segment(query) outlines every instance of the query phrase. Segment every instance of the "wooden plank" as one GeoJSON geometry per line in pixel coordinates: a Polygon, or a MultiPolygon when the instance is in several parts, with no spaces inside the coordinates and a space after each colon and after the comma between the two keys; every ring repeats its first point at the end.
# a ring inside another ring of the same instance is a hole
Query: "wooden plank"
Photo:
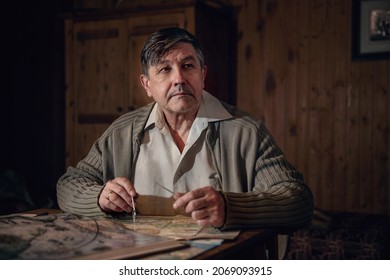
{"type": "MultiPolygon", "coordinates": [[[[347,168],[346,173],[346,199],[345,197],[346,210],[352,212],[357,212],[359,209],[359,185],[360,180],[359,165],[359,129],[360,123],[359,108],[360,104],[359,100],[360,92],[360,81],[361,69],[360,64],[349,62],[349,85],[347,91],[347,112],[346,133],[347,137],[346,144],[346,164],[347,168]]],[[[351,11],[347,9],[348,18],[351,18],[351,11]]],[[[348,57],[351,57],[350,51],[348,57]]]]}
{"type": "Polygon", "coordinates": [[[317,192],[316,186],[311,184],[310,178],[308,177],[309,171],[308,159],[309,149],[309,129],[308,131],[309,123],[309,62],[310,44],[309,40],[310,34],[310,6],[307,0],[305,1],[298,1],[298,44],[299,44],[297,65],[298,69],[297,80],[298,102],[298,116],[297,125],[298,129],[297,142],[297,162],[296,160],[297,167],[304,175],[315,196],[317,192]]]}
{"type": "Polygon", "coordinates": [[[278,1],[274,8],[270,3],[274,2],[269,0],[268,6],[270,17],[273,21],[266,24],[274,26],[272,33],[273,39],[273,44],[267,44],[272,50],[272,60],[268,67],[273,72],[276,83],[274,94],[269,97],[273,98],[273,105],[274,131],[275,137],[283,150],[285,151],[286,144],[287,124],[287,117],[290,104],[289,103],[289,90],[287,86],[288,75],[287,71],[288,63],[288,51],[287,36],[280,36],[280,34],[286,34],[289,23],[289,19],[291,18],[290,11],[285,9],[286,1],[278,1]]]}
{"type": "Polygon", "coordinates": [[[287,112],[286,111],[285,144],[284,150],[288,159],[293,165],[297,166],[297,157],[298,113],[298,68],[298,53],[299,49],[298,40],[298,24],[299,18],[297,1],[283,1],[285,6],[283,8],[285,12],[283,16],[287,19],[285,24],[286,34],[285,52],[287,53],[286,70],[286,78],[284,90],[286,106],[287,112]],[[288,14],[287,17],[286,10],[288,14]]]}
{"type": "Polygon", "coordinates": [[[387,82],[387,61],[381,61],[376,64],[373,79],[372,100],[373,98],[373,108],[375,108],[375,113],[372,114],[372,138],[373,157],[372,168],[373,173],[372,176],[372,212],[377,213],[386,214],[388,205],[387,196],[387,182],[388,173],[385,167],[388,160],[386,157],[387,139],[387,112],[389,105],[387,101],[388,91],[386,90],[387,82]]]}
{"type": "Polygon", "coordinates": [[[347,157],[346,164],[347,168],[346,173],[347,177],[346,182],[346,210],[352,212],[357,212],[359,208],[359,184],[360,180],[359,165],[359,125],[360,121],[359,114],[359,106],[360,104],[359,99],[360,87],[359,80],[361,67],[355,63],[350,64],[349,77],[349,86],[347,90],[347,123],[346,128],[347,142],[346,149],[347,157]]]}
{"type": "Polygon", "coordinates": [[[323,39],[324,13],[325,0],[316,0],[314,1],[309,1],[310,5],[310,30],[309,71],[309,104],[310,108],[309,115],[309,156],[308,160],[309,168],[309,173],[308,173],[310,185],[316,189],[315,198],[318,207],[322,208],[326,203],[326,197],[322,196],[323,188],[322,181],[323,171],[321,173],[323,156],[321,143],[322,131],[320,128],[321,93],[322,95],[324,87],[323,81],[324,45],[323,39]]]}
{"type": "Polygon", "coordinates": [[[127,90],[125,79],[127,76],[125,60],[127,62],[126,49],[127,41],[126,20],[117,19],[119,20],[94,21],[90,22],[79,22],[75,24],[75,36],[83,34],[84,40],[80,41],[76,39],[74,48],[76,63],[74,65],[74,70],[76,90],[76,95],[78,100],[77,113],[107,113],[105,114],[117,113],[117,107],[125,108],[125,100],[124,95],[127,90]],[[116,36],[107,36],[102,36],[109,32],[116,33],[116,36]],[[91,36],[86,39],[88,33],[91,36]]]}
{"type": "Polygon", "coordinates": [[[236,4],[240,6],[238,16],[238,29],[237,56],[237,106],[249,112],[259,119],[264,119],[264,110],[266,103],[263,78],[264,68],[263,52],[264,46],[264,20],[260,1],[241,1],[236,4]]]}
{"type": "Polygon", "coordinates": [[[107,39],[112,38],[117,38],[119,35],[119,30],[117,29],[103,29],[99,30],[94,30],[80,31],[76,33],[76,36],[77,40],[83,42],[87,40],[107,39]]]}
{"type": "Polygon", "coordinates": [[[322,73],[323,80],[322,83],[322,88],[319,88],[319,98],[318,102],[319,120],[319,130],[320,140],[321,167],[319,171],[321,174],[321,190],[322,208],[329,210],[333,209],[333,187],[334,167],[336,163],[334,160],[334,123],[335,105],[334,103],[336,83],[334,57],[337,52],[337,43],[334,35],[338,26],[338,22],[335,22],[335,17],[334,1],[327,1],[320,4],[324,18],[324,25],[319,27],[324,31],[320,32],[323,34],[320,40],[324,46],[323,62],[321,61],[323,69],[319,69],[322,73]]]}
{"type": "Polygon", "coordinates": [[[268,128],[280,146],[279,140],[276,136],[274,112],[275,108],[274,97],[277,85],[274,69],[271,68],[273,61],[274,55],[274,51],[271,46],[275,44],[272,34],[276,32],[275,27],[277,24],[272,24],[269,14],[269,9],[267,6],[267,1],[260,1],[261,4],[259,6],[261,13],[261,17],[263,20],[263,29],[262,40],[265,42],[261,45],[262,47],[262,56],[263,72],[264,88],[262,88],[262,95],[263,117],[266,124],[268,128]]]}
{"type": "Polygon", "coordinates": [[[283,17],[283,6],[281,2],[271,1],[265,1],[263,8],[266,11],[264,40],[267,44],[264,44],[264,50],[265,80],[265,92],[266,104],[264,110],[265,121],[279,146],[284,150],[285,144],[285,132],[286,102],[283,88],[284,86],[284,71],[286,60],[284,57],[284,36],[280,36],[285,33],[283,29],[286,21],[283,17]]]}
{"type": "Polygon", "coordinates": [[[361,85],[359,98],[360,104],[360,109],[359,116],[360,120],[359,127],[359,150],[360,154],[359,161],[359,171],[360,175],[359,186],[359,212],[372,213],[373,207],[372,209],[373,193],[372,189],[373,177],[373,155],[372,138],[373,128],[372,130],[373,109],[372,105],[373,100],[373,96],[372,92],[373,88],[373,74],[376,66],[374,62],[368,61],[370,62],[362,62],[361,65],[363,71],[361,71],[360,80],[361,85]]]}
{"type": "Polygon", "coordinates": [[[253,81],[255,82],[250,90],[251,94],[256,98],[251,99],[252,103],[257,105],[253,108],[256,113],[255,116],[262,120],[266,122],[266,110],[270,104],[267,103],[266,82],[265,48],[266,43],[265,38],[265,25],[266,11],[264,7],[264,1],[260,2],[256,0],[257,4],[256,13],[254,14],[256,21],[252,22],[254,30],[253,43],[250,49],[246,49],[246,59],[249,59],[249,53],[253,58],[254,63],[253,68],[253,81]]]}
{"type": "Polygon", "coordinates": [[[237,106],[244,110],[250,111],[248,104],[249,102],[245,99],[250,95],[248,91],[250,82],[250,76],[246,73],[248,66],[246,68],[245,54],[245,47],[247,40],[247,32],[243,32],[249,28],[248,21],[244,19],[246,19],[247,11],[246,13],[247,3],[243,3],[239,0],[235,0],[234,6],[235,5],[239,7],[237,18],[237,65],[237,71],[236,75],[237,83],[237,106]],[[243,94],[247,92],[249,94],[243,94]]]}
{"type": "Polygon", "coordinates": [[[341,1],[333,0],[332,4],[332,16],[333,24],[330,38],[330,42],[332,41],[333,50],[332,52],[333,60],[339,62],[334,64],[330,57],[329,71],[333,72],[333,96],[332,96],[334,107],[333,119],[334,123],[333,134],[333,164],[328,167],[332,170],[333,176],[333,180],[329,179],[328,185],[331,189],[332,210],[342,211],[346,211],[346,167],[346,143],[349,137],[346,133],[347,111],[347,100],[349,87],[348,85],[347,76],[349,61],[343,58],[348,57],[349,43],[349,29],[340,27],[340,26],[349,27],[349,18],[344,15],[350,9],[347,1],[341,1]]]}

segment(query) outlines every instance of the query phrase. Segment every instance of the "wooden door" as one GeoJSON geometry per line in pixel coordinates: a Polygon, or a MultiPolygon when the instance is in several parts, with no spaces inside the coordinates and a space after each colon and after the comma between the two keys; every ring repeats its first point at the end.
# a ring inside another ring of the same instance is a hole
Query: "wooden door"
{"type": "Polygon", "coordinates": [[[74,165],[88,153],[93,143],[107,128],[111,122],[126,110],[126,95],[128,91],[127,46],[127,30],[126,21],[122,19],[108,20],[67,23],[69,40],[71,42],[67,44],[67,143],[67,152],[66,165],[74,165]]]}

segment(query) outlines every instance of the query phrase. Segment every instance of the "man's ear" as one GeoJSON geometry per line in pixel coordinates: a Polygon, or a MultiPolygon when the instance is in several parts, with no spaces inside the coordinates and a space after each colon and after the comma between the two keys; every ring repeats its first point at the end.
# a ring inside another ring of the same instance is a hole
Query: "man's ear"
{"type": "Polygon", "coordinates": [[[152,94],[151,93],[149,84],[150,82],[149,78],[146,75],[142,74],[140,76],[140,80],[141,84],[145,90],[148,96],[151,97],[152,97],[152,94]]]}

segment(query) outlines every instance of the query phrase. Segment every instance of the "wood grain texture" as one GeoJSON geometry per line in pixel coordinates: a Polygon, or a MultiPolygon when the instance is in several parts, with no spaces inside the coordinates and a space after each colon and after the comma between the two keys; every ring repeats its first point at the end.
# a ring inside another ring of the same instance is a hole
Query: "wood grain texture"
{"type": "Polygon", "coordinates": [[[260,0],[256,1],[234,0],[233,4],[241,7],[238,17],[238,26],[239,34],[237,59],[237,104],[257,117],[263,119],[290,161],[303,173],[314,194],[316,206],[328,210],[348,211],[383,214],[390,214],[390,65],[389,61],[383,60],[351,62],[351,1],[326,0],[296,0],[292,1],[272,0],[260,0]]]}

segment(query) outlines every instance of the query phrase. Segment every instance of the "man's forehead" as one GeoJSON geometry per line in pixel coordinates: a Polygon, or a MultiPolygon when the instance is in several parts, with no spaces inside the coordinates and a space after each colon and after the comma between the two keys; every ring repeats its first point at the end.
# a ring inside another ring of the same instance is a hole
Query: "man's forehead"
{"type": "Polygon", "coordinates": [[[176,62],[180,62],[195,61],[196,59],[197,58],[193,55],[191,53],[190,55],[184,56],[185,55],[181,56],[182,55],[174,56],[173,58],[168,55],[163,57],[159,62],[158,60],[158,64],[168,64],[176,62]]]}
{"type": "Polygon", "coordinates": [[[170,61],[172,58],[176,60],[177,58],[181,61],[186,60],[192,60],[196,59],[196,52],[192,45],[188,43],[177,43],[165,52],[161,57],[158,62],[158,63],[162,63],[170,61]]]}

